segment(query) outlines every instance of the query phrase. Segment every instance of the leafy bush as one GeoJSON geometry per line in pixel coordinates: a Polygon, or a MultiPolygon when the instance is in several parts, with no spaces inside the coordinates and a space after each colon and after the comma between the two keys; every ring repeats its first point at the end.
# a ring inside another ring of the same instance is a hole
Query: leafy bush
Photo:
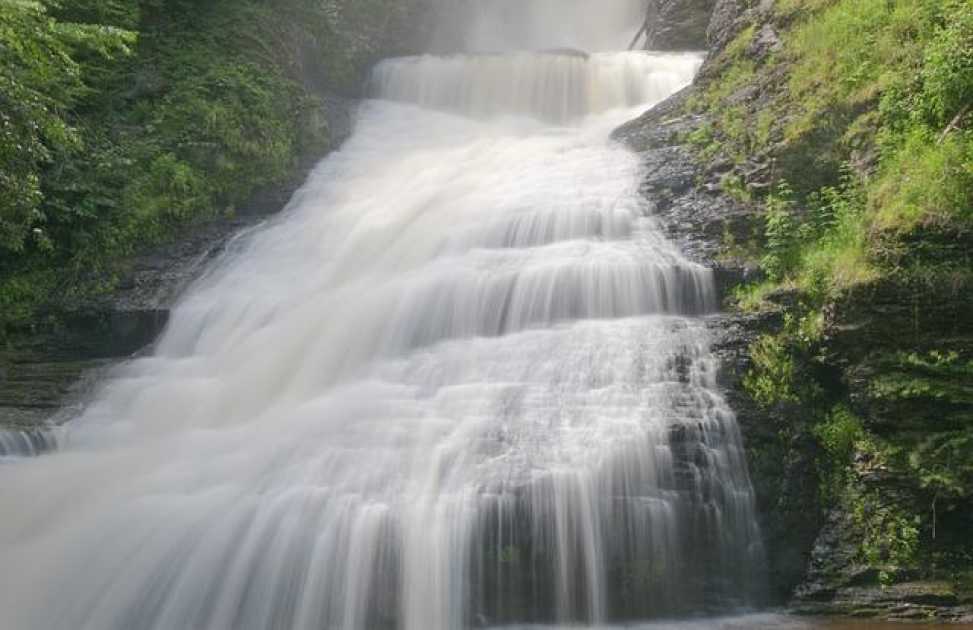
{"type": "Polygon", "coordinates": [[[918,104],[925,121],[934,128],[939,129],[948,124],[954,116],[970,106],[970,98],[973,93],[973,5],[964,0],[948,0],[944,3],[944,12],[940,28],[926,50],[921,75],[922,91],[918,104]]]}
{"type": "Polygon", "coordinates": [[[786,182],[781,182],[778,187],[776,193],[767,198],[765,209],[765,238],[764,255],[761,260],[761,266],[767,273],[770,279],[778,282],[784,279],[787,273],[794,268],[798,260],[802,237],[799,231],[799,219],[795,214],[796,210],[794,196],[786,182]]]}
{"type": "Polygon", "coordinates": [[[82,140],[70,117],[71,110],[89,91],[87,67],[102,67],[99,63],[83,64],[80,59],[112,60],[129,53],[135,34],[109,26],[72,23],[55,20],[41,3],[22,0],[0,0],[0,151],[0,259],[23,250],[32,242],[39,248],[51,248],[51,242],[43,229],[47,218],[43,204],[42,180],[45,169],[57,161],[66,159],[82,147],[82,140]]]}
{"type": "Polygon", "coordinates": [[[778,336],[763,335],[750,347],[750,355],[754,365],[744,378],[744,386],[750,394],[761,406],[768,407],[782,403],[795,403],[800,401],[796,381],[796,368],[794,358],[784,339],[778,336]]]}

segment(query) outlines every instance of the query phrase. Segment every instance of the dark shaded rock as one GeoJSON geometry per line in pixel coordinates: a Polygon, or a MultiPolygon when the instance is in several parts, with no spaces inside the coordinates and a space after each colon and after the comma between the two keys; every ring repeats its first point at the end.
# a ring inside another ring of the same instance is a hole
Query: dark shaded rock
{"type": "MultiPolygon", "coordinates": [[[[706,33],[711,58],[721,51],[748,25],[757,23],[766,24],[773,19],[773,11],[776,0],[717,0],[706,33]]],[[[781,46],[775,30],[771,29],[761,29],[756,39],[761,41],[761,45],[751,49],[748,53],[758,57],[763,50],[781,46]]]]}
{"type": "Polygon", "coordinates": [[[712,54],[722,49],[736,36],[743,26],[743,17],[747,9],[745,0],[716,0],[711,19],[707,27],[706,35],[708,47],[712,54]]]}
{"type": "Polygon", "coordinates": [[[846,585],[831,589],[820,589],[812,592],[801,591],[792,609],[799,614],[824,615],[841,615],[858,617],[881,618],[891,621],[925,621],[950,623],[963,622],[973,613],[973,607],[962,602],[950,583],[935,581],[908,581],[885,586],[879,586],[874,575],[867,574],[867,570],[862,570],[862,576],[849,575],[850,580],[846,585]]]}
{"type": "Polygon", "coordinates": [[[880,434],[905,431],[947,431],[964,429],[973,421],[973,384],[957,382],[949,371],[941,372],[924,366],[921,361],[931,353],[948,350],[957,353],[957,358],[973,356],[973,294],[970,289],[973,278],[966,274],[934,278],[891,277],[863,286],[835,301],[826,311],[826,346],[830,361],[841,369],[851,404],[872,430],[880,434]],[[919,385],[897,391],[895,383],[919,385]],[[913,355],[918,361],[909,361],[907,355],[913,355]]]}
{"type": "Polygon", "coordinates": [[[646,48],[654,50],[701,50],[706,48],[706,38],[707,30],[717,0],[656,0],[655,14],[648,32],[646,48]]]}
{"type": "Polygon", "coordinates": [[[749,56],[758,59],[762,59],[775,52],[779,51],[782,47],[782,43],[778,34],[773,25],[769,23],[765,23],[756,34],[747,51],[749,56]]]}
{"type": "MultiPolygon", "coordinates": [[[[240,230],[258,223],[263,217],[254,208],[247,215],[219,219],[187,229],[182,237],[131,259],[126,266],[127,270],[113,293],[81,301],[63,300],[48,304],[44,317],[32,333],[15,335],[0,353],[0,427],[31,428],[53,419],[67,419],[90,389],[91,384],[106,367],[139,351],[154,342],[167,324],[170,310],[185,287],[201,273],[207,263],[222,252],[227,242],[240,230]]],[[[279,209],[281,205],[266,205],[264,213],[279,209]]],[[[268,197],[273,198],[286,194],[278,192],[268,197]]]]}
{"type": "Polygon", "coordinates": [[[18,431],[30,431],[56,415],[60,415],[65,405],[70,406],[81,398],[90,388],[91,384],[109,363],[105,359],[85,353],[63,337],[49,337],[34,347],[21,347],[0,352],[0,428],[12,428],[18,431]]]}

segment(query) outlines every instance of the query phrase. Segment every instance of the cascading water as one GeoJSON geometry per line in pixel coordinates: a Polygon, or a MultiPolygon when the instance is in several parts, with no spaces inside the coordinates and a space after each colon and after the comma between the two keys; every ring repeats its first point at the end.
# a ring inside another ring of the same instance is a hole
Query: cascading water
{"type": "Polygon", "coordinates": [[[700,61],[696,55],[518,53],[508,56],[426,57],[387,61],[378,67],[352,139],[316,169],[279,219],[245,237],[184,296],[154,354],[121,367],[66,433],[55,453],[4,465],[0,485],[0,594],[5,628],[119,630],[384,628],[431,630],[520,622],[599,622],[684,613],[747,604],[762,555],[735,417],[719,393],[704,320],[717,306],[711,272],[683,258],[647,215],[638,190],[642,173],[637,157],[608,141],[611,128],[690,81],[700,61]]]}

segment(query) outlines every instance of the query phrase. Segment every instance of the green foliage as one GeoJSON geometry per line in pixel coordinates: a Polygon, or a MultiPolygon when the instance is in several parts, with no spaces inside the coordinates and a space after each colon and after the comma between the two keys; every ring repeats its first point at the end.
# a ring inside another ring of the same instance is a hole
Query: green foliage
{"type": "Polygon", "coordinates": [[[921,58],[922,42],[933,26],[932,19],[940,0],[841,0],[814,11],[787,36],[788,53],[794,61],[790,73],[789,96],[801,115],[789,124],[788,136],[794,137],[819,124],[818,118],[828,112],[871,101],[890,85],[898,81],[901,69],[915,66],[917,59],[921,58]]]}
{"type": "MultiPolygon", "coordinates": [[[[764,269],[777,283],[794,285],[823,299],[874,279],[884,272],[879,263],[919,229],[962,233],[973,228],[973,132],[969,128],[973,98],[973,5],[965,0],[788,0],[776,4],[784,51],[757,61],[746,55],[757,25],[748,26],[715,60],[718,78],[709,78],[691,106],[712,116],[705,138],[697,139],[705,158],[721,153],[740,164],[765,151],[774,151],[778,158],[772,168],[779,185],[783,180],[787,195],[779,188],[763,199],[766,207],[764,269]],[[764,95],[757,111],[735,97],[742,90],[756,88],[764,95]],[[782,84],[775,79],[784,73],[789,78],[782,84]]],[[[724,190],[749,204],[755,196],[738,174],[725,175],[724,190]]]]}
{"type": "Polygon", "coordinates": [[[856,451],[860,449],[867,436],[859,418],[844,406],[840,406],[832,410],[824,422],[815,427],[814,434],[829,457],[837,464],[848,465],[856,451]]]}
{"type": "Polygon", "coordinates": [[[973,5],[963,0],[949,0],[942,4],[941,14],[936,31],[925,49],[920,70],[915,81],[905,89],[891,90],[883,97],[882,109],[890,122],[908,121],[922,123],[933,129],[942,129],[960,112],[969,105],[969,98],[973,91],[973,5]]]}
{"type": "Polygon", "coordinates": [[[720,184],[722,191],[726,194],[742,203],[750,203],[753,199],[751,192],[741,177],[733,172],[725,174],[721,177],[720,184]]]}
{"type": "MultiPolygon", "coordinates": [[[[943,403],[961,408],[973,407],[973,361],[963,359],[957,351],[933,350],[926,353],[900,352],[882,365],[883,371],[870,382],[869,395],[878,400],[893,401],[916,401],[931,405],[943,403]]],[[[973,419],[973,413],[967,417],[973,419]]]]}
{"type": "Polygon", "coordinates": [[[761,260],[761,265],[772,281],[782,281],[789,270],[793,269],[797,263],[802,239],[798,219],[795,215],[795,203],[792,191],[786,182],[781,182],[775,194],[768,197],[765,208],[765,238],[764,255],[761,260]]]}
{"type": "Polygon", "coordinates": [[[763,335],[750,346],[750,354],[753,365],[744,378],[743,385],[757,403],[765,407],[769,407],[782,403],[795,403],[801,400],[797,391],[795,359],[785,340],[781,336],[763,335]]]}
{"type": "Polygon", "coordinates": [[[863,534],[859,548],[862,558],[868,565],[879,569],[879,579],[881,583],[888,584],[894,581],[897,573],[915,567],[920,549],[920,517],[907,507],[886,499],[877,492],[861,491],[852,491],[852,515],[858,530],[863,534]]]}
{"type": "Polygon", "coordinates": [[[22,251],[32,244],[41,249],[51,249],[52,242],[44,230],[47,218],[43,204],[42,177],[51,164],[77,154],[84,144],[70,117],[71,109],[88,93],[88,66],[96,67],[127,53],[135,37],[133,33],[108,26],[62,22],[51,17],[42,3],[18,0],[0,0],[0,258],[22,251]],[[85,65],[80,60],[85,58],[98,60],[85,65]]]}
{"type": "Polygon", "coordinates": [[[719,152],[721,147],[715,136],[714,130],[712,125],[707,123],[702,125],[695,129],[687,135],[686,141],[700,152],[700,158],[705,161],[713,159],[719,152]]]}
{"type": "Polygon", "coordinates": [[[843,405],[838,405],[828,413],[823,422],[813,426],[812,433],[824,452],[824,458],[819,463],[820,485],[823,501],[827,504],[834,504],[840,499],[853,476],[853,461],[856,453],[867,450],[873,450],[870,439],[859,418],[843,405]]]}
{"type": "Polygon", "coordinates": [[[924,438],[908,455],[909,464],[920,483],[921,487],[932,492],[936,498],[951,499],[967,499],[973,496],[973,459],[969,456],[973,451],[973,427],[965,430],[936,433],[924,438]]]}
{"type": "Polygon", "coordinates": [[[59,21],[81,24],[106,25],[135,31],[139,26],[140,10],[139,3],[131,0],[48,0],[46,4],[50,13],[59,21]]]}
{"type": "MultiPolygon", "coordinates": [[[[962,128],[964,110],[973,99],[973,7],[967,0],[843,0],[811,13],[788,38],[788,50],[793,61],[787,99],[801,114],[788,123],[787,136],[796,138],[840,118],[840,112],[855,112],[859,119],[871,118],[874,109],[879,112],[877,137],[882,159],[876,176],[864,185],[869,214],[860,231],[874,231],[879,239],[882,231],[907,232],[922,224],[969,223],[973,218],[973,137],[962,128]]],[[[858,124],[852,116],[845,131],[846,138],[858,124]]]]}
{"type": "Polygon", "coordinates": [[[933,138],[929,131],[918,128],[910,131],[901,148],[889,156],[871,191],[869,202],[873,209],[875,226],[879,229],[899,233],[908,233],[921,225],[945,227],[956,223],[967,224],[973,223],[973,133],[967,131],[951,134],[939,141],[933,138]]]}
{"type": "Polygon", "coordinates": [[[759,23],[747,28],[709,69],[690,107],[708,114],[709,124],[694,142],[703,157],[724,156],[740,166],[722,179],[724,191],[762,210],[758,259],[767,279],[733,291],[737,308],[778,310],[785,321],[780,331],[759,338],[751,347],[752,366],[743,383],[756,402],[787,418],[787,427],[778,427],[784,445],[812,438],[820,448],[817,464],[822,503],[846,507],[860,536],[860,562],[877,570],[885,583],[921,567],[923,576],[946,576],[941,567],[968,566],[967,519],[973,497],[973,372],[966,326],[932,320],[921,307],[949,287],[961,301],[970,268],[969,234],[973,231],[973,4],[968,0],[776,0],[769,22],[780,35],[783,50],[758,58],[747,54],[759,23]],[[860,304],[865,289],[879,301],[915,299],[914,331],[890,338],[880,319],[884,302],[873,308],[860,304]],[[876,347],[854,347],[868,356],[848,355],[849,325],[864,325],[876,347]],[[952,347],[939,348],[932,326],[940,327],[952,347]],[[761,186],[748,187],[746,177],[760,178],[761,186]]]}
{"type": "Polygon", "coordinates": [[[755,401],[765,408],[784,403],[799,403],[809,410],[816,408],[821,402],[823,390],[817,382],[807,374],[807,367],[818,359],[815,355],[821,340],[823,320],[819,310],[805,306],[784,312],[782,329],[777,334],[760,336],[749,348],[752,365],[743,380],[744,387],[755,401]]]}
{"type": "Polygon", "coordinates": [[[730,299],[730,304],[743,311],[748,312],[757,312],[768,309],[771,305],[768,301],[768,297],[779,288],[779,284],[771,280],[767,280],[762,282],[740,285],[733,288],[730,299]]]}
{"type": "Polygon", "coordinates": [[[973,92],[973,6],[964,3],[957,6],[956,12],[934,40],[927,51],[922,73],[923,88],[920,106],[927,122],[934,127],[944,126],[953,117],[969,105],[969,97],[973,92]]]}
{"type": "Polygon", "coordinates": [[[764,210],[765,230],[761,266],[772,282],[792,284],[819,302],[830,295],[871,277],[872,269],[867,256],[866,230],[863,220],[865,205],[863,188],[849,175],[840,187],[827,187],[807,197],[802,204],[785,179],[778,182],[777,190],[765,199],[764,210]]]}
{"type": "Polygon", "coordinates": [[[864,188],[850,174],[839,187],[826,187],[809,197],[808,203],[811,208],[807,222],[799,228],[805,244],[796,273],[802,286],[820,301],[875,278],[875,270],[868,252],[868,229],[865,217],[864,188]]]}

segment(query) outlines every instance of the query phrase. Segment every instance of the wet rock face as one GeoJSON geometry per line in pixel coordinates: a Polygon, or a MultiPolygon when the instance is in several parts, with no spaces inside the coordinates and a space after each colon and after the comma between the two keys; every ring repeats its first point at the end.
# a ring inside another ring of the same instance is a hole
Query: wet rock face
{"type": "Polygon", "coordinates": [[[721,360],[720,382],[728,402],[736,413],[746,448],[749,469],[757,501],[758,517],[767,552],[767,569],[771,600],[780,605],[792,597],[793,590],[804,581],[811,551],[823,522],[822,515],[818,509],[819,493],[816,444],[803,438],[781,442],[780,428],[796,421],[802,412],[793,405],[782,405],[769,409],[760,408],[745,391],[743,379],[751,367],[750,346],[762,334],[779,329],[782,324],[781,314],[773,312],[757,314],[728,313],[712,320],[710,324],[716,340],[713,351],[721,360]]]}
{"type": "Polygon", "coordinates": [[[612,137],[640,154],[647,173],[641,187],[652,214],[660,219],[670,238],[677,242],[690,257],[715,269],[721,290],[750,278],[757,272],[746,262],[722,256],[723,240],[729,233],[739,242],[750,240],[756,214],[754,209],[738,203],[723,193],[719,181],[728,164],[715,163],[701,164],[688,144],[687,136],[707,122],[705,117],[684,113],[686,101],[692,96],[695,88],[689,87],[636,119],[616,129],[612,137]]]}
{"type": "MultiPolygon", "coordinates": [[[[744,439],[766,553],[771,600],[784,603],[804,577],[810,553],[822,521],[816,507],[819,498],[814,443],[781,444],[777,429],[798,418],[799,410],[785,406],[768,410],[759,408],[741,384],[751,365],[749,348],[759,335],[779,329],[782,324],[779,312],[754,315],[728,313],[710,319],[716,342],[714,351],[721,361],[720,383],[737,417],[744,439]]],[[[748,261],[735,259],[724,252],[725,238],[746,243],[761,220],[756,208],[738,202],[721,191],[720,178],[730,165],[716,162],[701,163],[688,143],[687,136],[708,122],[704,116],[685,113],[685,104],[696,88],[690,87],[615,131],[613,137],[639,153],[647,170],[642,186],[651,213],[662,223],[668,234],[692,258],[715,269],[722,293],[760,274],[748,261]]]]}
{"type": "Polygon", "coordinates": [[[655,50],[702,50],[706,48],[707,30],[717,0],[656,0],[654,11],[653,21],[648,33],[647,48],[655,50]]]}

